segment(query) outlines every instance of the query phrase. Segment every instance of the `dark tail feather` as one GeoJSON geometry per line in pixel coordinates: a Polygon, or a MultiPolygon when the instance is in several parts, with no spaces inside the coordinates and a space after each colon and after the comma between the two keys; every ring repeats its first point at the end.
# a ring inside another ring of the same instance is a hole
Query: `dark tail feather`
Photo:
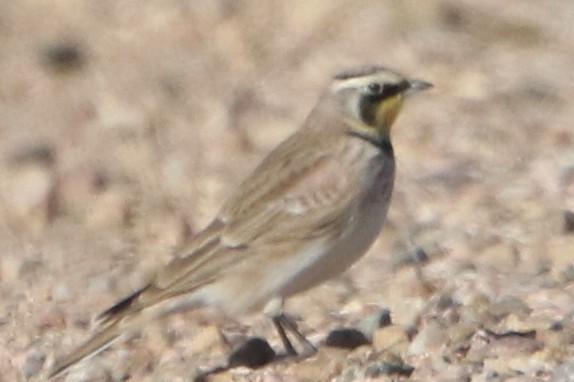
{"type": "Polygon", "coordinates": [[[134,292],[130,295],[124,298],[106,310],[102,313],[96,318],[95,323],[99,325],[105,325],[111,321],[115,320],[119,317],[126,315],[127,311],[132,307],[134,303],[145,290],[149,288],[149,285],[146,286],[134,292]]]}
{"type": "Polygon", "coordinates": [[[116,321],[96,334],[73,352],[64,357],[57,360],[56,361],[48,377],[49,378],[55,377],[66,371],[70,367],[76,363],[95,355],[104,350],[122,335],[122,329],[119,327],[120,321],[116,321]]]}
{"type": "Polygon", "coordinates": [[[133,312],[132,308],[138,298],[148,287],[148,285],[123,299],[105,311],[96,319],[95,324],[101,328],[98,332],[85,343],[68,355],[56,361],[54,367],[47,378],[52,378],[64,372],[73,365],[83,360],[95,355],[104,350],[108,347],[124,333],[124,328],[129,325],[125,321],[133,312]]]}

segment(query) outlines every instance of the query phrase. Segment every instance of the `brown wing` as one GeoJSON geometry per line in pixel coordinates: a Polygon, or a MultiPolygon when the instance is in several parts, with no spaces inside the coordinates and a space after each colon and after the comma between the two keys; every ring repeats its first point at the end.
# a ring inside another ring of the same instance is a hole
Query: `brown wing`
{"type": "Polygon", "coordinates": [[[337,140],[312,131],[301,130],[273,151],[241,186],[225,205],[213,223],[197,236],[188,255],[175,259],[150,282],[149,286],[103,313],[104,320],[142,309],[163,300],[187,293],[213,281],[242,261],[256,255],[270,255],[277,246],[296,249],[297,245],[315,237],[329,238],[339,235],[345,225],[347,217],[342,211],[350,205],[359,187],[359,171],[352,167],[357,163],[342,161],[336,150],[330,145],[337,144],[337,140]]]}
{"type": "MultiPolygon", "coordinates": [[[[144,315],[144,309],[162,301],[193,291],[234,270],[240,269],[242,260],[256,261],[255,256],[280,256],[290,251],[296,251],[298,246],[315,239],[326,240],[341,233],[348,218],[344,211],[349,208],[356,193],[359,182],[352,162],[341,161],[339,156],[333,155],[333,150],[320,150],[316,146],[307,152],[299,151],[294,158],[290,153],[291,147],[280,147],[270,154],[262,164],[240,188],[223,209],[219,217],[195,238],[188,255],[175,259],[147,285],[119,302],[100,316],[98,332],[78,349],[56,362],[50,376],[56,376],[80,360],[100,351],[133,327],[153,318],[153,314],[144,315]],[[281,161],[287,158],[291,160],[287,168],[281,161]],[[269,171],[273,171],[274,176],[269,176],[269,171]]],[[[296,141],[290,144],[297,145],[296,141]]]]}
{"type": "Polygon", "coordinates": [[[348,212],[352,209],[353,201],[360,187],[360,160],[342,160],[341,152],[331,145],[342,144],[337,140],[304,131],[300,131],[270,154],[246,181],[239,188],[212,223],[194,239],[187,255],[175,259],[144,287],[119,302],[100,316],[98,332],[74,352],[58,360],[51,374],[56,375],[80,360],[96,353],[118,338],[126,331],[152,318],[154,314],[141,314],[144,309],[162,301],[191,292],[235,270],[250,268],[242,266],[244,260],[257,261],[257,257],[276,256],[297,251],[298,246],[313,240],[327,240],[341,234],[349,218],[348,212]]]}

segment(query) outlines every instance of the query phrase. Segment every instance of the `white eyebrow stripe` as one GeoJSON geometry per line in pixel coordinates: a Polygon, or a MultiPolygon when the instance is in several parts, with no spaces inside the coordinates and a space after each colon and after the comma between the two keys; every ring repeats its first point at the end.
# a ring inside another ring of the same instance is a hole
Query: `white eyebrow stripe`
{"type": "Polygon", "coordinates": [[[367,77],[361,77],[349,79],[335,81],[331,87],[332,92],[337,92],[345,89],[354,88],[358,88],[367,86],[371,82],[373,81],[373,76],[367,77]]]}

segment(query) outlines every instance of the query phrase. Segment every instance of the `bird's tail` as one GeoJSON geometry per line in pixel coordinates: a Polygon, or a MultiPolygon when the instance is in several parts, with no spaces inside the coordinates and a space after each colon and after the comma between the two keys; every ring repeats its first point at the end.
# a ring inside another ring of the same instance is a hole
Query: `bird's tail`
{"type": "Polygon", "coordinates": [[[189,288],[182,289],[175,292],[166,292],[162,289],[154,288],[153,284],[148,284],[120,301],[104,312],[97,318],[95,323],[99,329],[90,339],[74,351],[66,356],[56,360],[55,364],[47,378],[53,378],[63,373],[76,363],[95,355],[104,350],[117,340],[132,333],[146,323],[160,316],[180,310],[190,309],[199,306],[199,301],[187,301],[181,305],[177,304],[161,304],[179,295],[190,292],[198,288],[201,284],[194,285],[189,288]]]}
{"type": "Polygon", "coordinates": [[[129,329],[134,327],[137,321],[144,321],[144,317],[134,306],[140,296],[148,287],[144,287],[120,301],[100,315],[97,319],[95,323],[99,328],[97,332],[86,342],[74,351],[56,361],[48,377],[53,378],[61,374],[77,363],[95,355],[112,345],[112,343],[121,338],[124,334],[129,333],[129,329]]]}
{"type": "Polygon", "coordinates": [[[121,337],[124,332],[120,327],[121,321],[115,321],[99,331],[86,342],[79,347],[74,351],[59,359],[57,359],[48,377],[49,378],[53,378],[65,372],[68,368],[81,361],[95,355],[104,350],[121,337]]]}

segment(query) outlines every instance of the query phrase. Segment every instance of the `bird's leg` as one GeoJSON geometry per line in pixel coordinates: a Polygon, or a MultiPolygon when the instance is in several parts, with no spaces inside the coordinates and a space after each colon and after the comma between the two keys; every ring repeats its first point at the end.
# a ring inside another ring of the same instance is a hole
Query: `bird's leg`
{"type": "MultiPolygon", "coordinates": [[[[285,314],[281,314],[277,318],[284,332],[285,332],[285,328],[289,332],[293,334],[297,339],[307,350],[307,355],[311,355],[316,353],[317,349],[300,331],[295,321],[285,314]]],[[[290,350],[286,347],[288,351],[290,350]]]]}
{"type": "Polygon", "coordinates": [[[285,317],[282,315],[273,317],[272,318],[273,323],[277,331],[285,349],[288,355],[297,355],[297,352],[291,343],[286,333],[285,329],[283,325],[282,317],[285,317]]]}
{"type": "Polygon", "coordinates": [[[314,354],[317,350],[313,344],[300,332],[296,323],[289,317],[283,313],[283,299],[278,297],[277,298],[271,299],[264,309],[265,313],[271,318],[286,351],[288,355],[294,356],[298,354],[291,342],[288,335],[289,334],[293,335],[307,350],[307,355],[314,354]]]}

